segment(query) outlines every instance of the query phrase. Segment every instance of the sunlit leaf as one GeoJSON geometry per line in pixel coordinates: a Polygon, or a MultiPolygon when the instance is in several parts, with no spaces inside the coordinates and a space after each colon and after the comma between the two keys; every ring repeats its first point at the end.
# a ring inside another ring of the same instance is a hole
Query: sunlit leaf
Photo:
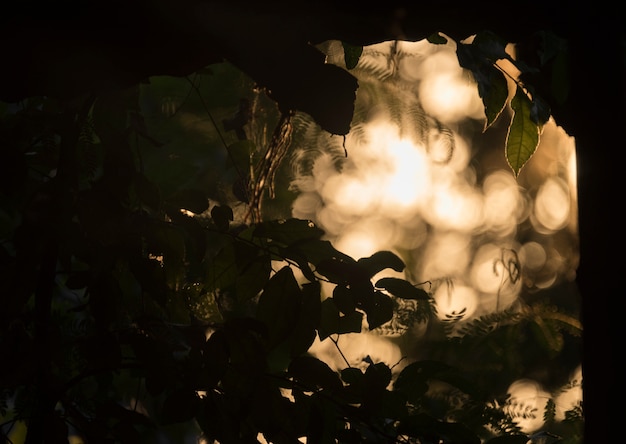
{"type": "Polygon", "coordinates": [[[506,154],[507,160],[515,176],[517,177],[521,169],[533,155],[539,142],[539,129],[537,124],[531,119],[531,110],[532,104],[528,98],[519,87],[511,102],[511,106],[514,113],[508,132],[506,140],[506,154]]]}
{"type": "Polygon", "coordinates": [[[393,295],[399,298],[417,300],[425,300],[429,299],[428,293],[424,290],[416,287],[406,280],[392,277],[379,279],[375,284],[375,286],[386,290],[393,295]]]}
{"type": "Polygon", "coordinates": [[[493,124],[504,109],[508,98],[508,87],[506,79],[503,73],[498,69],[494,67],[490,67],[487,71],[487,82],[477,84],[478,88],[479,94],[483,101],[485,111],[486,119],[485,129],[489,127],[493,124]]]}
{"type": "Polygon", "coordinates": [[[356,46],[342,41],[342,45],[344,50],[344,58],[346,65],[346,69],[350,70],[356,67],[363,51],[363,46],[356,46]]]}

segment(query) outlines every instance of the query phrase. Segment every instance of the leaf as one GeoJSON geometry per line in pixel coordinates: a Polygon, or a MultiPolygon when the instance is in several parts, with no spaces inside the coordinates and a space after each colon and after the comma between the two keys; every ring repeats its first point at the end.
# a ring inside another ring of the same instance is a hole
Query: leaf
{"type": "Polygon", "coordinates": [[[393,300],[387,295],[376,290],[369,299],[368,297],[362,308],[366,312],[368,325],[369,329],[372,330],[384,324],[393,318],[394,307],[393,300]]]}
{"type": "Polygon", "coordinates": [[[313,390],[317,388],[325,389],[333,391],[339,391],[343,386],[338,374],[331,369],[326,363],[312,356],[301,356],[293,359],[289,366],[288,371],[290,375],[299,383],[304,385],[306,390],[313,390]]]}
{"type": "Polygon", "coordinates": [[[350,70],[356,67],[361,56],[363,51],[363,46],[356,46],[342,41],[342,45],[344,50],[344,58],[347,70],[350,70]]]}
{"type": "Polygon", "coordinates": [[[410,364],[402,370],[394,384],[393,390],[404,393],[411,402],[417,403],[421,397],[425,394],[428,389],[428,380],[432,378],[437,374],[441,372],[450,369],[448,365],[438,361],[423,360],[415,362],[410,364]]]}
{"type": "Polygon", "coordinates": [[[427,37],[427,41],[430,43],[438,45],[445,44],[446,44],[448,40],[443,36],[439,33],[432,33],[427,37]]]}
{"type": "Polygon", "coordinates": [[[234,217],[232,209],[228,206],[224,205],[215,205],[211,210],[210,214],[213,221],[219,230],[224,231],[228,231],[229,223],[233,221],[234,217]]]}
{"type": "Polygon", "coordinates": [[[375,284],[375,286],[386,290],[394,296],[402,299],[419,300],[428,300],[430,297],[428,293],[424,290],[416,287],[406,280],[392,277],[379,279],[375,284]]]}
{"type": "Polygon", "coordinates": [[[492,66],[487,69],[486,82],[478,83],[478,88],[479,94],[483,101],[486,119],[485,130],[493,124],[504,109],[508,98],[508,87],[506,79],[503,72],[492,66]]]}
{"type": "Polygon", "coordinates": [[[515,176],[517,177],[521,169],[533,155],[539,142],[539,129],[537,124],[531,119],[531,109],[532,105],[529,99],[519,87],[511,102],[514,113],[507,135],[506,142],[506,154],[507,160],[515,176]]]}
{"type": "Polygon", "coordinates": [[[269,239],[288,246],[298,242],[321,238],[324,234],[324,231],[318,227],[311,221],[293,218],[262,222],[255,226],[253,234],[254,237],[269,239]]]}
{"type": "Polygon", "coordinates": [[[290,350],[292,356],[296,356],[307,352],[317,337],[317,329],[319,328],[321,317],[321,304],[320,285],[318,280],[310,283],[306,283],[302,285],[302,302],[296,327],[292,335],[290,350]]]}
{"type": "Polygon", "coordinates": [[[401,273],[404,269],[405,265],[401,258],[391,251],[379,251],[369,257],[360,259],[356,262],[367,271],[370,278],[382,270],[389,268],[401,273]]]}
{"type": "Polygon", "coordinates": [[[357,311],[355,311],[342,317],[332,298],[328,298],[321,302],[321,321],[318,333],[320,340],[324,340],[329,336],[333,334],[358,333],[362,330],[363,314],[357,311]]]}
{"type": "Polygon", "coordinates": [[[276,273],[269,281],[265,287],[260,297],[257,308],[257,318],[266,324],[269,334],[269,347],[272,348],[285,340],[294,329],[297,321],[302,298],[301,291],[292,270],[289,266],[285,266],[276,273]]]}

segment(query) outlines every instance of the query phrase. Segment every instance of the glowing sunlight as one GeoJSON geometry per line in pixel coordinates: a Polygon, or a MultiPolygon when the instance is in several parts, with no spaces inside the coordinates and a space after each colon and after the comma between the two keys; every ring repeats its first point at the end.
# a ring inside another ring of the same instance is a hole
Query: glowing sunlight
{"type": "MultiPolygon", "coordinates": [[[[346,155],[318,154],[311,169],[295,168],[299,173],[291,185],[298,193],[291,210],[294,217],[314,220],[338,249],[358,259],[386,249],[400,255],[408,266],[402,276],[432,293],[440,321],[450,326],[452,334],[482,316],[522,309],[521,299],[534,295],[537,291],[573,281],[578,262],[576,212],[574,142],[552,119],[544,126],[536,155],[530,160],[516,179],[504,159],[503,137],[483,142],[484,108],[470,75],[458,65],[454,44],[435,45],[424,42],[391,42],[365,47],[358,65],[351,71],[360,81],[352,130],[345,139],[346,155]]],[[[581,399],[580,383],[558,394],[551,394],[530,378],[521,378],[510,385],[505,410],[527,434],[543,426],[543,410],[551,396],[569,407],[581,399]]],[[[345,336],[339,345],[350,363],[356,365],[366,356],[394,367],[403,356],[412,359],[419,355],[419,346],[400,346],[386,337],[391,330],[380,330],[345,336]]],[[[314,345],[310,351],[337,369],[346,364],[329,338],[314,345]]],[[[324,46],[329,62],[345,67],[340,42],[329,42],[324,46]]],[[[424,330],[415,325],[403,330],[406,344],[416,344],[424,330]]],[[[306,155],[306,145],[319,146],[326,138],[309,134],[301,142],[300,158],[306,155]]],[[[562,420],[565,407],[557,405],[557,420],[562,420]]]]}

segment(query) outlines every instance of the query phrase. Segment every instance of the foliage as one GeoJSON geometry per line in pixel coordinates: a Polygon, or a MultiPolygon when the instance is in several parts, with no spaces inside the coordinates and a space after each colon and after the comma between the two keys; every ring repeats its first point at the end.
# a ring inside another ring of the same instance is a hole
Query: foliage
{"type": "MultiPolygon", "coordinates": [[[[355,443],[422,442],[513,444],[529,441],[502,410],[504,381],[514,377],[515,345],[507,350],[503,340],[522,333],[518,348],[541,342],[546,352],[537,359],[554,359],[577,327],[543,307],[528,305],[521,318],[482,319],[464,330],[463,340],[447,337],[444,323],[434,318],[430,291],[400,278],[372,279],[383,270],[403,271],[404,260],[387,250],[356,260],[334,248],[314,222],[289,218],[246,221],[234,216],[246,203],[235,183],[250,191],[256,175],[241,173],[263,159],[262,147],[249,140],[226,143],[228,156],[218,153],[223,141],[211,136],[195,147],[183,139],[175,152],[163,152],[161,138],[146,121],[146,96],[138,85],[122,91],[62,101],[37,96],[15,106],[3,105],[0,136],[3,144],[0,270],[4,286],[1,315],[0,432],[7,442],[67,442],[67,434],[80,436],[86,443],[180,442],[189,431],[224,444],[253,442],[294,443],[305,436],[308,443],[355,443]],[[379,328],[392,320],[396,299],[416,300],[432,331],[429,344],[441,350],[441,358],[415,360],[401,369],[367,358],[362,368],[348,365],[338,373],[307,352],[314,341],[379,328]],[[466,356],[480,348],[480,363],[466,356]],[[323,294],[329,284],[333,294],[323,294]]],[[[459,56],[476,77],[489,119],[494,120],[504,104],[493,69],[495,58],[506,57],[496,41],[486,36],[460,48],[459,56]]],[[[512,120],[508,147],[516,174],[532,151],[530,136],[546,119],[540,101],[517,94],[510,105],[523,116],[512,120]]],[[[204,110],[214,126],[217,120],[238,127],[230,118],[239,98],[220,109],[206,107],[194,78],[189,80],[187,100],[162,104],[171,118],[183,103],[204,110]]],[[[580,411],[569,411],[567,424],[558,424],[558,434],[567,437],[578,431],[582,420],[580,411]]]]}

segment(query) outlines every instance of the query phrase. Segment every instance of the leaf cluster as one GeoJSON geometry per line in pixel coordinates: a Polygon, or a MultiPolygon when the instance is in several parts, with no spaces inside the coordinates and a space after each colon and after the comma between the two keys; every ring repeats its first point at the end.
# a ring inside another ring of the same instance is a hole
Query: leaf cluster
{"type": "MultiPolygon", "coordinates": [[[[138,86],[111,94],[86,96],[69,102],[44,97],[29,99],[13,109],[3,109],[0,136],[5,149],[0,227],[0,269],[4,287],[0,320],[0,347],[5,365],[0,370],[0,434],[5,440],[35,442],[43,438],[64,443],[71,433],[90,443],[154,442],[165,435],[174,442],[191,431],[223,444],[255,442],[294,443],[305,437],[308,443],[458,442],[514,444],[529,440],[488,404],[496,394],[484,380],[468,378],[467,369],[438,359],[415,360],[398,372],[385,363],[367,360],[365,368],[347,366],[338,373],[308,352],[313,342],[383,327],[393,319],[395,299],[414,300],[422,312],[433,313],[430,293],[406,280],[388,277],[373,280],[382,270],[404,271],[404,260],[388,250],[357,260],[337,250],[312,221],[289,218],[241,224],[228,204],[211,201],[204,190],[194,186],[164,187],[147,171],[137,140],[145,140],[157,150],[160,145],[146,128],[138,86]],[[445,391],[432,390],[441,383],[445,391]]],[[[540,323],[538,336],[558,353],[560,345],[558,324],[568,324],[568,319],[538,309],[531,319],[553,321],[540,323]]],[[[486,66],[473,63],[471,48],[466,63],[480,73],[486,66]]],[[[484,52],[489,45],[478,41],[475,48],[484,52]]],[[[581,417],[572,412],[573,424],[581,417]]],[[[483,98],[493,94],[485,88],[483,98]]]]}

